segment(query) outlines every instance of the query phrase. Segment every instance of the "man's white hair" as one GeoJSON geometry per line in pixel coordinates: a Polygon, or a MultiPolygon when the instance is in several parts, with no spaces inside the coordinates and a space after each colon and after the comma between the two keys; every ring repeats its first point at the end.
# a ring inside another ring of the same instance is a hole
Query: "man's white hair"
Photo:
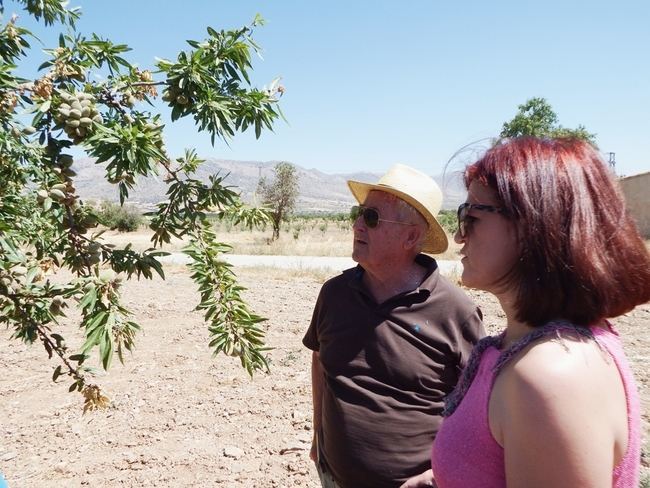
{"type": "Polygon", "coordinates": [[[420,238],[415,247],[416,254],[419,254],[422,250],[424,242],[429,226],[426,220],[419,211],[407,202],[395,195],[385,192],[385,193],[395,205],[397,212],[398,220],[414,224],[420,229],[420,238]]]}

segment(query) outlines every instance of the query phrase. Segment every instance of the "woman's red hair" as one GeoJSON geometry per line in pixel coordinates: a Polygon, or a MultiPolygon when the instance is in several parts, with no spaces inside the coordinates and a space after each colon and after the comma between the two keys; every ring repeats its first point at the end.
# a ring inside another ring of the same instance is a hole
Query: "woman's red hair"
{"type": "Polygon", "coordinates": [[[632,218],[627,212],[623,195],[612,173],[591,144],[577,139],[546,139],[523,137],[501,141],[493,147],[478,161],[465,170],[466,186],[476,180],[495,190],[507,216],[515,222],[522,248],[522,258],[511,272],[509,281],[517,290],[517,318],[533,326],[540,326],[553,319],[566,319],[585,326],[606,318],[618,316],[650,300],[650,256],[632,218]]]}

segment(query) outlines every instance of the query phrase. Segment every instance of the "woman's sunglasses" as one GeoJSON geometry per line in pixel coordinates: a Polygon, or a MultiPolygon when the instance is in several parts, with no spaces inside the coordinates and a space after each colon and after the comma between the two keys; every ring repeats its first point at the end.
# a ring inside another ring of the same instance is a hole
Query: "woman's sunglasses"
{"type": "Polygon", "coordinates": [[[477,204],[471,204],[466,202],[460,205],[457,210],[458,228],[458,232],[461,238],[465,238],[467,235],[471,227],[471,217],[468,213],[472,210],[485,211],[495,213],[504,213],[504,208],[489,205],[477,204]]]}
{"type": "Polygon", "coordinates": [[[380,218],[379,212],[373,208],[362,206],[352,206],[350,213],[350,218],[353,223],[361,216],[365,224],[369,228],[376,228],[380,222],[384,222],[405,225],[417,225],[413,223],[394,221],[380,218]]]}

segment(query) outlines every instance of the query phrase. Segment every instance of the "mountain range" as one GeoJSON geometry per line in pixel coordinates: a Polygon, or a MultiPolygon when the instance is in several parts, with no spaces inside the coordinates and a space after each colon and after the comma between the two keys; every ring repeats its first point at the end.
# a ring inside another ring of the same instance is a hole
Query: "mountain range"
{"type": "MultiPolygon", "coordinates": [[[[306,169],[294,164],[298,176],[299,194],[296,204],[296,212],[343,212],[348,210],[355,202],[345,182],[350,179],[367,182],[375,182],[381,177],[381,173],[360,172],[341,174],[328,174],[315,169],[306,169]]],[[[246,203],[259,204],[256,190],[260,177],[273,180],[276,161],[241,161],[207,158],[199,168],[194,177],[205,182],[210,175],[218,174],[225,175],[225,183],[239,189],[242,198],[246,203]]],[[[117,202],[119,198],[117,187],[107,182],[105,178],[105,164],[96,164],[92,158],[75,159],[74,169],[77,173],[75,184],[78,193],[84,200],[104,200],[117,202]]],[[[135,189],[129,192],[129,202],[139,207],[150,208],[157,203],[166,199],[166,185],[161,176],[138,179],[135,189]]],[[[458,178],[444,178],[440,175],[433,176],[445,194],[443,209],[455,209],[465,198],[465,192],[458,178]]]]}

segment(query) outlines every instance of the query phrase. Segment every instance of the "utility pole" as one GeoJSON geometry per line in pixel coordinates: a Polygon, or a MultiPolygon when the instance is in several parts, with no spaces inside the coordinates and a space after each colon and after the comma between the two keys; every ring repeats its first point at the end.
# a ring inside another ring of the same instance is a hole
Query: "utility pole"
{"type": "Polygon", "coordinates": [[[611,169],[615,174],[615,168],[616,164],[615,157],[615,152],[609,152],[608,155],[609,155],[609,159],[608,162],[611,169]]]}

